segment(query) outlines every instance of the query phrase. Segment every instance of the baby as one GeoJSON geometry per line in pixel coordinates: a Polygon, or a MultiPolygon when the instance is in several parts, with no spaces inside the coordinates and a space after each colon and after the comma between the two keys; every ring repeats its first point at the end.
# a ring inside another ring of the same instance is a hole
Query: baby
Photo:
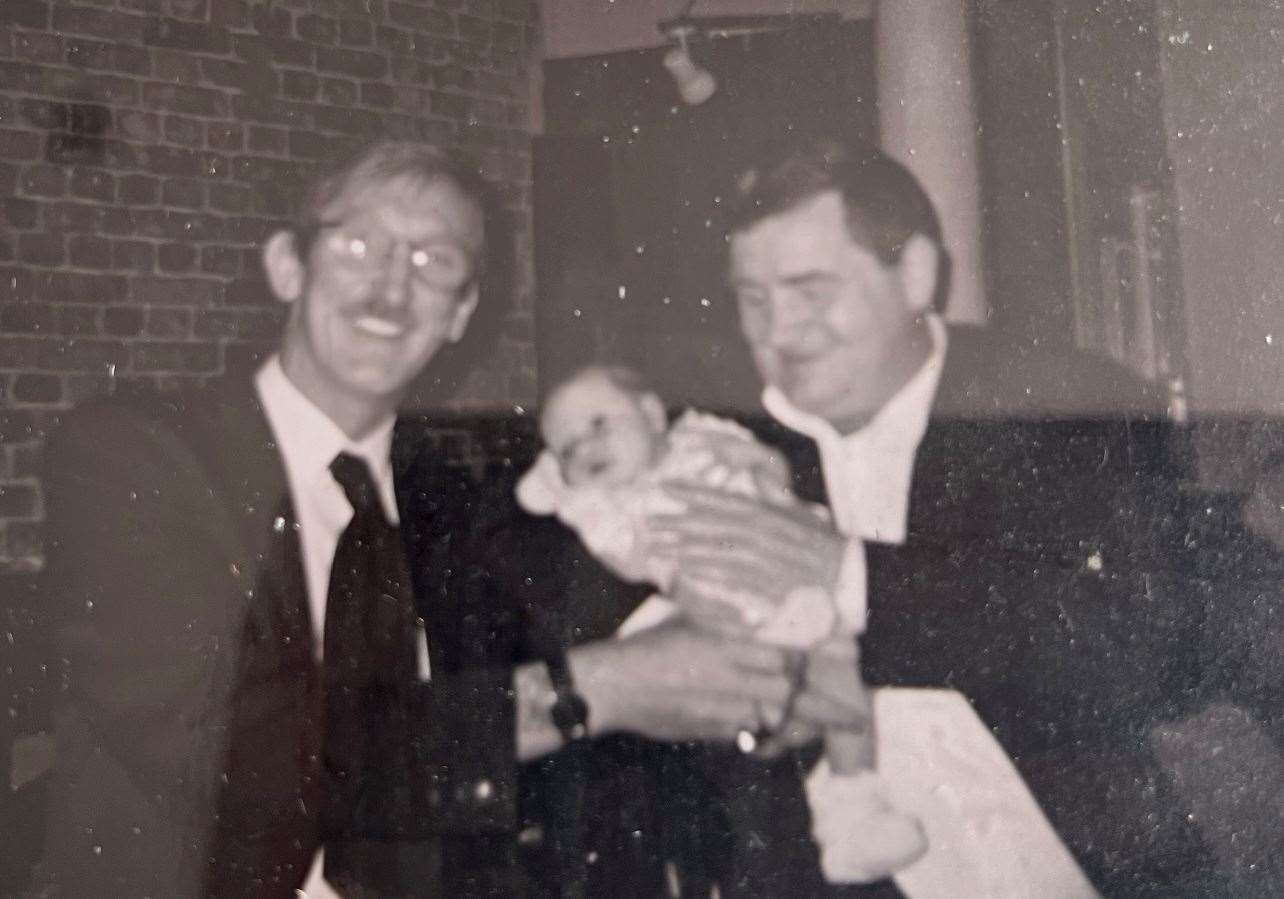
{"type": "MultiPolygon", "coordinates": [[[[675,564],[662,554],[649,552],[648,516],[657,513],[682,514],[683,505],[663,490],[666,484],[688,483],[729,491],[784,508],[803,506],[790,488],[790,472],[782,456],[758,442],[749,431],[731,421],[689,410],[670,425],[663,402],[631,369],[593,365],[577,372],[552,391],[541,412],[540,429],[546,448],[517,486],[518,502],[532,514],[553,515],[577,533],[584,545],[616,575],[628,582],[647,582],[668,593],[676,576],[675,564]]],[[[860,862],[846,879],[877,880],[919,858],[927,846],[917,821],[894,811],[883,800],[871,768],[872,742],[868,733],[827,732],[826,757],[834,776],[827,787],[841,792],[849,829],[860,834],[860,862]]],[[[736,610],[754,639],[804,652],[832,638],[843,640],[863,631],[864,609],[847,608],[822,589],[795,590],[778,609],[746,605],[736,610]]],[[[807,506],[816,515],[829,518],[824,507],[807,506]]]]}

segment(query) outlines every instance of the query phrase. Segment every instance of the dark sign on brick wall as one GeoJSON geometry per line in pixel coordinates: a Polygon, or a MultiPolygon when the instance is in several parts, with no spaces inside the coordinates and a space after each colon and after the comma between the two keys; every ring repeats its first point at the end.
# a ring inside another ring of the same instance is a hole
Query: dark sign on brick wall
{"type": "MultiPolygon", "coordinates": [[[[462,149],[496,182],[516,227],[516,259],[528,259],[530,178],[529,89],[536,19],[535,0],[0,0],[0,570],[39,567],[42,507],[38,477],[40,445],[61,411],[86,397],[144,386],[163,390],[207,383],[257,359],[275,339],[280,318],[260,275],[257,245],[292,214],[292,192],[322,156],[374,135],[428,140],[462,149]]],[[[506,308],[485,354],[473,354],[447,387],[430,396],[466,411],[530,402],[535,394],[529,276],[524,261],[514,266],[506,308]]]]}

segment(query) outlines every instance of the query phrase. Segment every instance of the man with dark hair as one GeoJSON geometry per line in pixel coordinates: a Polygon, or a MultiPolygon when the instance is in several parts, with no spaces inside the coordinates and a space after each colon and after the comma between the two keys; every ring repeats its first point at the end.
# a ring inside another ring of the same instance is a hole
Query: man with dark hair
{"type": "MultiPolygon", "coordinates": [[[[1163,592],[1175,576],[1164,563],[1168,528],[1145,496],[1156,481],[1147,463],[1132,458],[1127,417],[1111,420],[1110,408],[1145,408],[1142,394],[1107,365],[1067,354],[1014,352],[973,328],[945,327],[937,311],[949,270],[938,219],[911,173],[873,147],[828,136],[791,135],[784,147],[741,176],[731,216],[728,275],[771,418],[758,431],[791,457],[798,495],[830,504],[836,526],[695,488],[680,492],[689,512],[664,520],[692,604],[716,608],[734,592],[776,602],[798,587],[865,584],[869,631],[861,640],[865,680],[874,685],[951,688],[965,696],[1011,760],[1056,833],[1099,890],[1110,896],[1143,894],[1157,884],[1178,884],[1200,863],[1186,823],[1174,808],[1144,740],[1151,722],[1170,714],[1190,672],[1176,648],[1190,644],[1182,598],[1163,592]]],[[[1052,888],[1060,895],[1079,895],[1072,870],[1052,888]]],[[[825,849],[831,867],[842,869],[841,846],[825,849]]],[[[966,867],[928,851],[942,871],[966,867]]],[[[957,880],[952,895],[969,894],[968,881],[957,880]]],[[[1018,851],[1005,843],[994,847],[996,855],[1018,851]]]]}
{"type": "MultiPolygon", "coordinates": [[[[626,731],[683,739],[725,738],[782,712],[791,687],[779,653],[670,626],[630,639],[584,645],[564,658],[514,665],[515,608],[468,564],[470,542],[488,520],[482,491],[431,451],[394,434],[398,406],[413,381],[445,345],[460,340],[479,303],[485,209],[477,176],[431,147],[384,141],[368,146],[317,184],[294,228],[273,233],[262,251],[270,289],[289,309],[279,349],[250,380],[203,396],[92,404],[70,416],[48,446],[48,601],[60,610],[55,648],[69,663],[69,682],[56,724],[57,758],[39,886],[62,896],[293,897],[305,883],[309,895],[521,896],[523,877],[515,863],[516,765],[586,734],[626,731]]],[[[853,714],[840,700],[826,706],[839,723],[853,714]]]]}

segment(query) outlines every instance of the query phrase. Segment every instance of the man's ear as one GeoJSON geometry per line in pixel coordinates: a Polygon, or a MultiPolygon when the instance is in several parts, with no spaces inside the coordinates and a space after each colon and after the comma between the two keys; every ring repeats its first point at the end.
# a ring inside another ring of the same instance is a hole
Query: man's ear
{"type": "Polygon", "coordinates": [[[295,235],[289,230],[278,230],[271,235],[263,247],[263,261],[269,284],[273,293],[280,302],[291,303],[302,294],[304,279],[304,265],[298,256],[295,235]]]}
{"type": "Polygon", "coordinates": [[[457,302],[447,335],[448,342],[456,343],[463,338],[469,322],[479,303],[479,286],[475,281],[467,290],[463,297],[457,302]]]}
{"type": "Polygon", "coordinates": [[[902,249],[898,266],[907,303],[911,311],[918,313],[931,312],[937,287],[938,269],[941,250],[934,241],[922,234],[916,232],[908,240],[902,249]]]}
{"type": "Polygon", "coordinates": [[[662,433],[666,430],[668,421],[666,410],[663,402],[655,392],[648,391],[641,394],[639,398],[639,404],[648,423],[655,433],[662,433]]]}

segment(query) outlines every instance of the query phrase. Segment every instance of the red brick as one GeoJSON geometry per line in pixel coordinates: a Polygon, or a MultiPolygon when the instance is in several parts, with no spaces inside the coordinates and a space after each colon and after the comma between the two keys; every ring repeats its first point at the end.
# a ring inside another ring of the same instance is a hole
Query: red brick
{"type": "Polygon", "coordinates": [[[416,37],[413,33],[397,28],[381,26],[376,31],[377,46],[382,49],[391,53],[409,56],[415,53],[416,37]]]}
{"type": "Polygon", "coordinates": [[[129,355],[126,345],[118,341],[76,337],[63,340],[42,341],[39,362],[41,368],[48,371],[84,371],[107,370],[114,366],[122,368],[128,363],[129,355]]]}
{"type": "Polygon", "coordinates": [[[387,59],[383,55],[364,51],[325,47],[319,47],[316,51],[316,65],[318,70],[328,72],[348,75],[361,78],[380,78],[386,75],[388,67],[387,59]]]}
{"type": "Polygon", "coordinates": [[[22,267],[2,267],[0,271],[0,302],[9,303],[27,302],[34,296],[35,280],[31,271],[22,267]]]}
{"type": "Polygon", "coordinates": [[[165,116],[164,129],[166,139],[171,142],[189,147],[201,147],[203,143],[204,129],[204,123],[200,120],[172,114],[165,116]]]}
{"type": "Polygon", "coordinates": [[[149,107],[197,115],[216,117],[226,117],[228,113],[226,96],[213,89],[174,84],[149,82],[143,85],[143,104],[149,107]]]}
{"type": "Polygon", "coordinates": [[[358,101],[358,87],[356,83],[347,79],[335,78],[322,78],[321,83],[321,98],[326,103],[339,106],[352,106],[358,101]]]}
{"type": "Polygon", "coordinates": [[[113,261],[112,245],[109,239],[91,235],[72,235],[69,240],[69,254],[72,265],[79,268],[108,269],[112,267],[113,261]]]}
{"type": "Polygon", "coordinates": [[[222,285],[216,281],[200,278],[172,278],[137,276],[130,279],[131,294],[130,298],[133,303],[149,306],[178,302],[191,306],[210,306],[218,304],[222,296],[222,285]]]}
{"type": "Polygon", "coordinates": [[[141,165],[153,174],[195,177],[221,175],[225,168],[225,163],[220,155],[191,149],[170,147],[157,145],[144,148],[139,154],[141,165]]]}
{"type": "Polygon", "coordinates": [[[154,77],[162,81],[181,84],[196,84],[202,79],[199,58],[184,52],[157,48],[152,51],[154,77]]]}
{"type": "Polygon", "coordinates": [[[173,339],[190,337],[192,332],[193,311],[184,307],[151,307],[146,310],[146,332],[148,336],[173,339]]]}
{"type": "Polygon", "coordinates": [[[127,139],[140,143],[152,143],[159,139],[160,133],[160,117],[155,113],[132,110],[120,110],[116,117],[116,132],[127,139]]]}
{"type": "Polygon", "coordinates": [[[313,125],[311,109],[307,104],[289,102],[266,97],[247,95],[237,95],[232,98],[233,115],[237,120],[276,123],[305,128],[313,125]]]}
{"type": "Polygon", "coordinates": [[[122,44],[102,42],[86,38],[72,38],[67,41],[65,59],[67,63],[80,69],[117,71],[138,75],[148,75],[151,71],[151,57],[145,49],[122,44]]]}
{"type": "Polygon", "coordinates": [[[244,140],[243,128],[239,125],[231,125],[224,123],[208,123],[206,127],[206,144],[211,150],[238,151],[243,148],[244,140]]]}
{"type": "Polygon", "coordinates": [[[0,5],[0,24],[13,25],[34,29],[47,29],[49,25],[49,3],[36,0],[5,0],[0,5]]]}
{"type": "Polygon", "coordinates": [[[114,200],[116,189],[116,177],[108,171],[78,167],[72,171],[70,182],[71,193],[75,196],[107,202],[114,200]]]}
{"type": "Polygon", "coordinates": [[[33,483],[10,483],[0,483],[0,517],[7,518],[33,518],[39,513],[39,495],[33,483]]]}
{"type": "Polygon", "coordinates": [[[35,227],[37,221],[40,204],[34,201],[10,197],[0,199],[0,226],[16,229],[29,229],[35,227]]]}
{"type": "Polygon", "coordinates": [[[136,307],[117,306],[104,309],[103,320],[103,329],[105,334],[109,336],[127,337],[136,336],[142,333],[145,315],[144,310],[136,307]]]}
{"type": "Polygon", "coordinates": [[[28,232],[18,236],[18,256],[24,262],[29,264],[49,267],[61,265],[66,261],[66,238],[62,233],[28,232]]]}
{"type": "Polygon", "coordinates": [[[82,34],[101,37],[136,44],[141,43],[147,22],[146,18],[128,14],[82,7],[58,6],[53,9],[53,31],[63,34],[82,34]]]}
{"type": "Polygon", "coordinates": [[[109,304],[121,302],[125,295],[126,282],[124,278],[114,275],[76,273],[61,271],[50,273],[33,285],[34,294],[37,299],[59,303],[98,303],[109,304]]]}
{"type": "Polygon", "coordinates": [[[217,0],[210,9],[209,21],[214,25],[238,29],[248,27],[250,22],[249,3],[245,0],[217,0]]]}
{"type": "Polygon", "coordinates": [[[349,18],[340,20],[340,30],[339,39],[341,44],[352,47],[368,47],[372,45],[374,40],[374,29],[372,23],[367,19],[353,19],[349,18]]]}
{"type": "Polygon", "coordinates": [[[394,93],[393,89],[386,84],[379,82],[362,82],[361,91],[361,103],[367,107],[388,108],[393,105],[394,93]]]}
{"type": "MultiPolygon", "coordinates": [[[[208,21],[210,17],[210,0],[169,0],[169,12],[175,17],[200,21],[208,21]]],[[[216,0],[217,5],[222,5],[226,0],[216,0]]],[[[222,24],[214,20],[211,24],[217,25],[222,24]]]]}
{"type": "Polygon", "coordinates": [[[276,302],[268,285],[262,278],[261,273],[256,272],[254,277],[249,277],[235,280],[228,283],[225,290],[226,301],[229,306],[248,306],[263,305],[276,302]]]}
{"type": "Polygon", "coordinates": [[[389,22],[420,32],[446,37],[454,37],[456,30],[451,15],[440,10],[391,0],[388,4],[389,22]]]}
{"type": "Polygon", "coordinates": [[[66,336],[96,336],[99,332],[99,308],[95,306],[75,305],[58,307],[58,334],[66,336]]]}
{"type": "Polygon", "coordinates": [[[260,245],[276,230],[285,225],[280,220],[245,216],[241,216],[228,219],[226,223],[227,242],[238,244],[260,245]]]}
{"type": "MultiPolygon", "coordinates": [[[[258,185],[251,196],[251,211],[260,215],[278,218],[288,216],[293,212],[293,191],[289,186],[269,184],[258,185]]],[[[306,180],[306,163],[299,162],[298,166],[299,172],[298,180],[306,180]]]]}
{"type": "Polygon", "coordinates": [[[181,212],[145,209],[133,211],[134,232],[141,236],[164,238],[172,240],[200,241],[221,239],[223,230],[222,219],[215,216],[193,212],[181,212]]]}
{"type": "Polygon", "coordinates": [[[153,244],[143,241],[116,240],[112,242],[112,259],[114,268],[123,269],[141,273],[145,273],[153,271],[155,267],[155,248],[153,244]]]}
{"type": "Polygon", "coordinates": [[[218,348],[207,343],[183,342],[140,342],[133,345],[132,369],[139,372],[215,372],[220,366],[218,348]]]}
{"type": "Polygon", "coordinates": [[[319,85],[319,79],[313,73],[288,70],[282,73],[282,92],[285,97],[293,99],[310,100],[316,96],[319,85]]]}
{"type": "Polygon", "coordinates": [[[233,39],[233,55],[247,61],[269,66],[274,65],[310,68],[315,64],[315,47],[306,41],[293,40],[285,37],[275,37],[256,35],[236,35],[233,39]]]}
{"type": "Polygon", "coordinates": [[[360,109],[319,107],[315,112],[316,126],[320,130],[336,131],[366,137],[380,132],[383,121],[382,116],[376,112],[360,109]]]}
{"type": "Polygon", "coordinates": [[[197,315],[195,326],[195,333],[198,338],[225,338],[245,340],[269,340],[279,336],[281,325],[281,315],[273,308],[258,308],[254,309],[223,309],[204,311],[197,315]]]}
{"type": "Polygon", "coordinates": [[[206,273],[234,277],[241,273],[242,253],[237,249],[216,244],[212,244],[200,248],[200,270],[206,273]]]}
{"type": "Polygon", "coordinates": [[[62,398],[63,386],[61,378],[53,375],[41,374],[21,374],[15,378],[10,394],[15,401],[29,403],[41,403],[46,404],[59,402],[62,398]]]}
{"type": "Polygon", "coordinates": [[[57,35],[38,32],[19,32],[13,35],[13,51],[16,58],[34,62],[56,64],[62,61],[63,53],[63,42],[57,35]]]}
{"type": "Polygon", "coordinates": [[[64,103],[38,99],[24,99],[19,103],[18,112],[21,119],[27,123],[37,128],[49,130],[61,130],[66,128],[69,120],[69,110],[68,105],[64,103]]]}
{"type": "Polygon", "coordinates": [[[160,183],[159,179],[146,175],[128,175],[122,177],[120,183],[120,200],[124,203],[131,205],[148,205],[156,203],[159,199],[160,183]]]}
{"type": "Polygon", "coordinates": [[[337,41],[339,32],[338,24],[335,20],[314,15],[299,16],[295,23],[297,37],[315,44],[332,44],[337,41]]]}
{"type": "Polygon", "coordinates": [[[28,443],[11,446],[12,462],[12,473],[15,478],[33,477],[40,473],[42,459],[41,446],[37,443],[28,443]]]}
{"type": "Polygon", "coordinates": [[[135,149],[131,145],[122,141],[96,137],[71,134],[50,134],[47,139],[44,154],[46,161],[62,165],[91,165],[112,168],[132,168],[137,165],[135,149]]]}
{"type": "Polygon", "coordinates": [[[510,21],[521,22],[527,22],[532,19],[533,3],[529,0],[499,0],[497,12],[499,16],[510,21]]]}
{"type": "Polygon", "coordinates": [[[38,92],[42,70],[40,67],[28,64],[5,62],[0,62],[0,84],[4,84],[8,90],[15,91],[38,92]]]}
{"type": "Polygon", "coordinates": [[[22,334],[56,334],[57,316],[54,306],[41,303],[22,303],[10,305],[0,308],[0,328],[9,333],[22,334]]]}
{"type": "Polygon", "coordinates": [[[484,48],[489,46],[492,39],[493,30],[492,23],[472,16],[458,15],[456,19],[459,36],[466,46],[470,48],[484,48]]]}
{"type": "Polygon", "coordinates": [[[282,129],[259,126],[250,126],[248,140],[248,148],[250,152],[280,155],[286,153],[287,141],[287,132],[282,129]]]}
{"type": "Polygon", "coordinates": [[[215,85],[253,92],[261,92],[269,95],[275,92],[278,77],[276,72],[269,67],[231,60],[203,58],[200,63],[206,80],[215,85]]]}
{"type": "MultiPolygon", "coordinates": [[[[37,369],[40,352],[40,345],[44,340],[21,337],[8,337],[0,336],[0,368],[19,369],[37,369]]],[[[9,437],[0,425],[0,441],[13,438],[9,437]]]]}
{"type": "Polygon", "coordinates": [[[293,183],[300,177],[300,170],[297,164],[289,161],[262,157],[242,156],[234,159],[235,180],[256,183],[293,183]]]}
{"type": "Polygon", "coordinates": [[[22,160],[33,160],[40,156],[41,136],[34,132],[22,131],[11,129],[0,129],[0,157],[22,160]]]}
{"type": "Polygon", "coordinates": [[[204,207],[205,197],[205,183],[197,179],[169,179],[163,183],[162,202],[165,206],[189,209],[198,209],[204,207]]]}
{"type": "Polygon", "coordinates": [[[160,245],[158,252],[158,260],[160,271],[167,273],[182,273],[190,271],[194,268],[197,260],[197,249],[190,244],[182,243],[170,243],[160,245]]]}
{"type": "Polygon", "coordinates": [[[226,29],[200,22],[191,22],[165,17],[151,17],[142,40],[148,46],[170,48],[196,53],[224,54],[230,50],[231,43],[226,29]]]}
{"type": "Polygon", "coordinates": [[[223,212],[244,212],[250,207],[250,193],[248,189],[242,186],[230,184],[209,184],[209,204],[211,209],[223,212]]]}

